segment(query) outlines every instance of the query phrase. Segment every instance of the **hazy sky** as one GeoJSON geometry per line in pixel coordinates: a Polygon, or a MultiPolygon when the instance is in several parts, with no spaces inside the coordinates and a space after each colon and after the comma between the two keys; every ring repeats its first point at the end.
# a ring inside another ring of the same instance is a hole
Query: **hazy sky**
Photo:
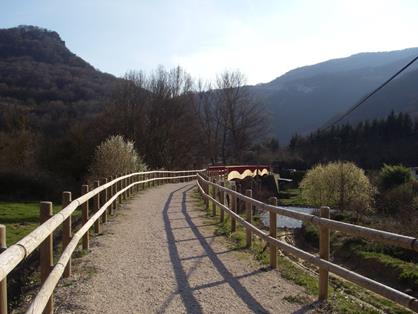
{"type": "Polygon", "coordinates": [[[249,0],[180,0],[176,1],[146,0],[0,0],[0,27],[5,28],[25,24],[35,25],[57,31],[65,41],[68,48],[100,70],[120,76],[130,69],[152,70],[161,64],[167,67],[178,65],[183,67],[195,78],[212,79],[218,73],[226,69],[240,69],[252,84],[269,81],[293,68],[359,52],[394,50],[418,46],[418,0],[350,0],[346,1],[324,0],[253,1],[249,0]]]}

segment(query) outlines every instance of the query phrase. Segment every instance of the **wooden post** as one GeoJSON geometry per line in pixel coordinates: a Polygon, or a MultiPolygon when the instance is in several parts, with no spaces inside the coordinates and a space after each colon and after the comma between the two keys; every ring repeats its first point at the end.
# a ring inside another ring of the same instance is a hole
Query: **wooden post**
{"type": "MultiPolygon", "coordinates": [[[[112,196],[114,196],[117,192],[118,191],[117,188],[118,184],[116,183],[115,182],[112,186],[112,196]]],[[[112,211],[114,215],[117,208],[117,203],[118,199],[116,198],[113,203],[112,206],[112,211]]],[[[115,176],[112,176],[112,180],[118,179],[117,178],[116,174],[115,176]]]]}
{"type": "MultiPolygon", "coordinates": [[[[130,195],[130,189],[127,189],[125,192],[125,198],[128,199],[129,199],[130,195]]],[[[125,179],[125,188],[129,186],[129,182],[130,178],[129,177],[125,179]]],[[[124,175],[128,175],[129,174],[128,172],[124,175]]]]}
{"type": "MultiPolygon", "coordinates": [[[[115,193],[115,186],[113,183],[109,188],[109,199],[113,197],[115,193]]],[[[114,215],[115,205],[115,201],[113,201],[110,206],[109,209],[109,213],[110,215],[114,215]]],[[[114,176],[111,176],[109,180],[111,183],[114,179],[114,176]]]]}
{"type": "MultiPolygon", "coordinates": [[[[117,184],[117,192],[121,191],[122,187],[122,180],[119,180],[117,184]]],[[[123,198],[122,194],[119,194],[118,199],[118,203],[119,207],[122,202],[122,196],[123,198]]],[[[120,177],[120,176],[121,175],[117,176],[120,177]]]]}
{"type": "MultiPolygon", "coordinates": [[[[7,288],[7,277],[0,282],[0,314],[7,314],[8,310],[7,288]]],[[[6,237],[6,226],[4,225],[0,225],[0,255],[7,248],[6,237]]]]}
{"type": "MultiPolygon", "coordinates": [[[[130,196],[133,196],[134,192],[134,188],[133,186],[129,188],[130,192],[129,191],[130,196]]],[[[134,181],[134,176],[131,176],[129,179],[129,185],[131,185],[134,181]]]]}
{"type": "MultiPolygon", "coordinates": [[[[109,189],[104,189],[101,193],[100,201],[101,203],[100,207],[104,205],[107,201],[108,200],[108,196],[107,191],[109,189]]],[[[108,217],[107,218],[108,213],[108,209],[106,209],[103,214],[102,217],[102,221],[103,223],[107,223],[108,217]]],[[[107,180],[109,179],[105,178],[103,179],[102,180],[102,185],[106,184],[109,181],[107,180]]]]}
{"type": "MultiPolygon", "coordinates": [[[[216,199],[217,193],[217,188],[214,186],[212,186],[212,196],[215,200],[216,199]]],[[[212,216],[215,217],[216,215],[216,203],[214,202],[212,202],[212,216]]],[[[215,180],[213,180],[213,183],[215,183],[215,180]]]]}
{"type": "MultiPolygon", "coordinates": [[[[221,204],[225,205],[225,192],[221,190],[218,192],[220,192],[219,196],[219,200],[221,204]]],[[[224,209],[222,208],[220,208],[220,222],[224,223],[224,209]]],[[[220,184],[223,188],[225,186],[224,181],[221,181],[220,184]]]]}
{"type": "MultiPolygon", "coordinates": [[[[82,211],[82,225],[85,225],[89,219],[89,201],[87,200],[86,202],[81,205],[82,211]]],[[[85,233],[82,239],[82,249],[84,250],[88,250],[89,248],[89,231],[85,233]]],[[[81,186],[81,194],[83,195],[89,192],[89,186],[86,184],[81,186]]]]}
{"type": "MultiPolygon", "coordinates": [[[[67,246],[70,242],[72,237],[72,219],[71,214],[63,223],[63,234],[62,251],[64,251],[67,246]]],[[[62,207],[64,208],[70,204],[72,199],[72,197],[71,192],[67,191],[64,191],[62,195],[62,207]]],[[[63,276],[65,278],[69,277],[71,274],[71,256],[64,271],[63,276]]]]}
{"type": "MultiPolygon", "coordinates": [[[[246,221],[250,223],[252,223],[252,206],[250,202],[245,202],[246,208],[246,221]]],[[[246,247],[249,248],[251,247],[252,243],[252,232],[250,229],[246,228],[246,247]]],[[[251,189],[247,189],[246,192],[246,196],[251,197],[252,197],[252,191],[251,189]]]]}
{"type": "MultiPolygon", "coordinates": [[[[127,199],[129,199],[131,195],[131,192],[129,187],[126,191],[127,197],[127,199]]],[[[130,184],[131,177],[127,177],[129,178],[126,178],[126,186],[127,188],[130,184]]],[[[129,175],[129,172],[126,174],[129,175]]]]}
{"type": "MultiPolygon", "coordinates": [[[[96,213],[100,208],[100,192],[93,197],[93,211],[96,213]]],[[[96,220],[94,224],[94,230],[96,234],[102,233],[101,232],[101,227],[100,218],[96,220]]],[[[94,182],[94,188],[96,188],[100,186],[100,182],[98,180],[94,182]]]]}
{"type": "MultiPolygon", "coordinates": [[[[275,212],[269,211],[269,234],[271,237],[276,238],[277,236],[277,215],[275,212]]],[[[270,261],[270,265],[272,269],[277,268],[277,247],[274,245],[269,244],[270,261]]],[[[271,197],[270,200],[271,205],[276,206],[278,205],[278,202],[277,197],[271,197]]]]}
{"type": "MultiPolygon", "coordinates": [[[[231,210],[235,213],[237,213],[237,197],[234,195],[232,194],[230,195],[231,199],[231,210]]],[[[231,232],[235,232],[236,230],[236,220],[231,214],[231,232]]],[[[230,188],[234,191],[236,191],[236,186],[234,185],[230,188]]]]}
{"type": "MultiPolygon", "coordinates": [[[[126,179],[122,179],[121,182],[121,190],[123,190],[125,188],[126,184],[126,179]]],[[[126,200],[126,191],[122,193],[122,199],[123,201],[126,200]]],[[[126,173],[124,173],[120,176],[125,176],[126,173]]]]}
{"type": "MultiPolygon", "coordinates": [[[[329,260],[330,248],[330,231],[328,227],[321,225],[320,228],[320,258],[325,260],[329,260]]],[[[328,296],[328,292],[329,274],[328,270],[320,268],[319,271],[319,300],[324,301],[322,300],[327,300],[328,296]]],[[[326,206],[322,206],[320,209],[320,217],[330,219],[330,208],[326,206]]]]}
{"type": "MultiPolygon", "coordinates": [[[[208,196],[209,192],[209,184],[205,183],[204,184],[202,180],[202,182],[204,189],[204,191],[208,196]]],[[[207,198],[203,198],[205,199],[205,209],[207,213],[209,210],[209,200],[207,198]]]]}
{"type": "MultiPolygon", "coordinates": [[[[129,178],[125,178],[124,181],[124,188],[128,187],[129,183],[129,178]]],[[[126,189],[124,195],[125,193],[125,199],[127,200],[129,197],[129,189],[126,189]]],[[[126,172],[125,175],[127,175],[130,173],[126,172]]]]}
{"type": "MultiPolygon", "coordinates": [[[[42,243],[40,246],[40,275],[42,285],[46,281],[53,267],[53,234],[51,233],[42,243]]],[[[40,222],[41,224],[48,220],[53,214],[52,206],[52,202],[44,202],[46,201],[40,203],[40,222]]],[[[53,297],[51,296],[43,312],[45,314],[53,314],[53,297]]]]}
{"type": "MultiPolygon", "coordinates": [[[[241,212],[240,209],[241,204],[241,200],[238,198],[236,198],[236,208],[237,212],[241,212]]],[[[242,193],[241,188],[241,184],[238,184],[237,182],[236,186],[236,190],[238,193],[242,193]]]]}
{"type": "MultiPolygon", "coordinates": [[[[140,176],[138,173],[135,177],[135,182],[136,182],[140,181],[140,176]]],[[[137,193],[139,192],[139,184],[136,184],[135,187],[136,194],[137,193]]]]}

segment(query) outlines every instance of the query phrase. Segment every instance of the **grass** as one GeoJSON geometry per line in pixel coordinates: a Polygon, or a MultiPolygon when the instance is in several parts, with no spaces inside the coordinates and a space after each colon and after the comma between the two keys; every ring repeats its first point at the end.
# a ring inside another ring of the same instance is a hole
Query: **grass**
{"type": "Polygon", "coordinates": [[[301,189],[299,188],[295,188],[291,189],[288,189],[279,191],[279,202],[281,205],[288,206],[306,206],[305,202],[302,197],[301,194],[301,189]]]}
{"type": "MultiPolygon", "coordinates": [[[[14,244],[32,231],[39,225],[39,202],[0,202],[0,223],[6,225],[6,236],[7,246],[14,244]]],[[[53,207],[54,213],[58,212],[61,208],[61,204],[53,207]]]]}
{"type": "Polygon", "coordinates": [[[386,267],[390,268],[391,270],[399,273],[399,279],[404,282],[414,284],[412,285],[418,286],[418,265],[414,263],[407,262],[397,258],[381,253],[377,252],[363,251],[358,251],[355,253],[363,258],[362,259],[375,261],[382,264],[386,267]]]}
{"type": "MultiPolygon", "coordinates": [[[[386,313],[405,314],[412,312],[390,301],[345,280],[331,276],[328,302],[319,305],[323,313],[342,313],[346,314],[363,313],[381,313],[382,311],[386,313]]],[[[310,296],[317,297],[319,289],[318,276],[313,269],[303,267],[286,256],[278,255],[278,268],[283,278],[287,279],[304,288],[310,296]]],[[[231,232],[229,216],[225,215],[226,220],[217,224],[214,231],[216,235],[223,235],[229,238],[232,249],[241,250],[246,248],[246,236],[245,229],[237,223],[237,227],[235,232],[231,232]]],[[[266,265],[269,263],[269,255],[264,242],[256,236],[252,241],[252,246],[248,251],[252,253],[254,258],[266,265]]],[[[292,303],[305,304],[310,301],[306,298],[297,295],[295,296],[286,296],[285,300],[292,303]]],[[[201,196],[196,192],[194,197],[197,201],[201,196]]],[[[218,220],[218,217],[211,217],[208,213],[208,217],[212,220],[218,220]]],[[[404,273],[409,274],[411,269],[407,268],[404,273]]],[[[204,203],[200,202],[202,208],[204,208],[204,203]]],[[[219,213],[219,207],[216,212],[219,213]]],[[[389,262],[394,263],[394,261],[389,262]]]]}

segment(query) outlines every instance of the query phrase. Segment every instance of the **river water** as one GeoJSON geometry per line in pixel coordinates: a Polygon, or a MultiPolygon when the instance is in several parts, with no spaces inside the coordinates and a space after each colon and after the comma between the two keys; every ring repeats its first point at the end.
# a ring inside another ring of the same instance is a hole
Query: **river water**
{"type": "MultiPolygon", "coordinates": [[[[280,228],[289,228],[293,229],[297,228],[301,228],[303,223],[302,221],[291,218],[285,216],[277,215],[277,227],[280,228]]],[[[285,206],[281,206],[281,207],[300,212],[308,213],[311,214],[314,210],[314,208],[297,207],[285,206]]],[[[262,214],[261,214],[260,218],[265,226],[269,226],[269,214],[270,213],[266,212],[262,214]]]]}

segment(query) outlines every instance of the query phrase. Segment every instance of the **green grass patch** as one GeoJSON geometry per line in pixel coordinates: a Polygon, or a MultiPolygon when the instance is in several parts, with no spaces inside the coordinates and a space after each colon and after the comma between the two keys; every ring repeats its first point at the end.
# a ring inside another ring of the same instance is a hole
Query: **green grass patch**
{"type": "Polygon", "coordinates": [[[288,206],[306,206],[305,202],[302,197],[300,188],[295,188],[291,189],[288,189],[279,191],[279,202],[281,205],[288,206]]]}
{"type": "MultiPolygon", "coordinates": [[[[0,202],[0,223],[6,225],[6,236],[7,246],[14,244],[32,231],[39,225],[39,202],[24,202],[20,203],[12,202],[0,202]]],[[[57,205],[53,207],[54,213],[55,213],[61,210],[61,205],[57,205]]]]}
{"type": "MultiPolygon", "coordinates": [[[[412,312],[386,299],[380,297],[369,291],[347,281],[333,277],[332,276],[329,293],[329,311],[333,313],[345,313],[349,314],[360,313],[381,313],[382,311],[386,313],[406,314],[412,312]]],[[[278,268],[283,277],[305,288],[308,294],[314,296],[318,296],[319,287],[317,275],[308,271],[284,256],[278,256],[278,268]]]]}
{"type": "MultiPolygon", "coordinates": [[[[321,305],[321,311],[325,313],[342,313],[346,314],[363,313],[386,313],[403,314],[412,313],[411,311],[356,285],[344,280],[332,276],[330,281],[329,298],[329,302],[321,305]]],[[[301,266],[285,256],[279,254],[278,259],[278,268],[283,278],[291,281],[305,288],[308,294],[316,297],[319,291],[318,274],[301,266]]],[[[224,222],[219,222],[215,227],[215,235],[225,235],[230,241],[232,248],[238,250],[246,248],[246,234],[245,230],[241,225],[237,223],[236,232],[231,232],[230,221],[229,217],[226,213],[224,222]]],[[[269,258],[268,249],[263,241],[256,236],[253,240],[251,249],[247,251],[252,253],[255,258],[265,264],[269,264],[269,258]]],[[[305,304],[309,302],[308,298],[303,298],[299,295],[284,297],[289,302],[294,303],[305,304]]],[[[211,217],[211,208],[207,217],[213,221],[219,221],[219,216],[211,217]]],[[[410,279],[410,273],[417,267],[413,264],[414,268],[406,268],[405,272],[410,279]]],[[[195,196],[198,200],[201,196],[196,192],[195,196]]],[[[204,203],[201,201],[201,208],[204,208],[204,203]]],[[[390,260],[391,264],[396,262],[390,260]]]]}
{"type": "Polygon", "coordinates": [[[405,283],[414,285],[418,287],[418,265],[414,263],[407,262],[403,260],[381,253],[377,252],[361,251],[357,251],[356,254],[357,254],[366,260],[371,260],[382,264],[387,267],[399,272],[399,279],[405,283]]]}

